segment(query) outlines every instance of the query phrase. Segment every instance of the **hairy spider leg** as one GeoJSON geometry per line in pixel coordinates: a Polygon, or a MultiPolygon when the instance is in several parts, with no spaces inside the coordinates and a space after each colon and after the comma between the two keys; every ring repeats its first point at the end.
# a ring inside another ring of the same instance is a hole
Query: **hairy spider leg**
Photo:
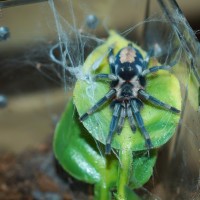
{"type": "Polygon", "coordinates": [[[95,75],[94,76],[93,78],[95,79],[99,79],[106,80],[114,81],[118,80],[118,78],[115,74],[115,62],[114,49],[111,47],[109,50],[108,60],[110,68],[111,74],[103,74],[103,73],[95,75]]]}
{"type": "Polygon", "coordinates": [[[111,144],[114,132],[115,132],[118,124],[119,116],[121,108],[121,105],[118,103],[116,103],[114,107],[113,113],[110,125],[109,133],[106,140],[105,152],[106,154],[110,154],[111,150],[111,144]]]}
{"type": "Polygon", "coordinates": [[[114,81],[118,80],[117,76],[116,76],[113,74],[105,74],[101,73],[103,74],[98,74],[93,76],[94,79],[103,79],[107,80],[114,81]]]}
{"type": "Polygon", "coordinates": [[[141,132],[145,139],[146,145],[147,148],[150,149],[153,147],[149,134],[146,129],[144,125],[144,123],[140,113],[139,108],[137,101],[133,99],[132,101],[131,99],[131,107],[137,123],[141,132]]]}
{"type": "Polygon", "coordinates": [[[107,101],[111,99],[115,96],[116,92],[116,91],[115,89],[111,89],[108,93],[106,93],[104,97],[103,97],[93,106],[85,113],[80,117],[80,121],[84,121],[87,117],[93,113],[101,106],[107,101]]]}
{"type": "Polygon", "coordinates": [[[150,59],[153,55],[154,54],[154,50],[152,49],[150,49],[147,53],[146,57],[144,58],[143,65],[144,69],[147,69],[148,67],[148,66],[150,59]]]}
{"type": "Polygon", "coordinates": [[[121,110],[118,123],[116,131],[118,134],[118,136],[121,132],[125,121],[126,113],[125,105],[123,106],[121,106],[121,110]]]}
{"type": "Polygon", "coordinates": [[[138,93],[141,97],[153,104],[153,105],[161,107],[167,110],[169,110],[175,113],[180,113],[180,110],[176,109],[176,108],[169,105],[165,103],[164,103],[156,98],[150,95],[146,92],[143,90],[139,90],[138,93]]]}
{"type": "Polygon", "coordinates": [[[168,70],[173,67],[176,63],[177,62],[173,62],[171,65],[167,65],[157,66],[152,67],[148,69],[146,69],[142,72],[142,76],[146,76],[148,74],[156,72],[160,70],[168,70]]]}
{"type": "Polygon", "coordinates": [[[126,111],[127,109],[127,115],[128,119],[131,129],[133,132],[133,134],[136,130],[135,121],[133,115],[133,114],[130,103],[128,103],[127,106],[126,111]]]}
{"type": "Polygon", "coordinates": [[[109,50],[108,60],[110,68],[111,73],[114,74],[115,74],[115,59],[114,52],[114,48],[111,47],[109,50]]]}

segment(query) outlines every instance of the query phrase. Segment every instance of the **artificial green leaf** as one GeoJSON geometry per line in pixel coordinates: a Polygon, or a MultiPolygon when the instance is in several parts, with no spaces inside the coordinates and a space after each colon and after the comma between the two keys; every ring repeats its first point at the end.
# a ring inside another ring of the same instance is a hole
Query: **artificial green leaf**
{"type": "MultiPolygon", "coordinates": [[[[78,80],[75,86],[74,95],[74,102],[80,116],[84,113],[109,91],[109,83],[100,81],[96,82],[93,81],[89,78],[91,74],[105,73],[109,73],[109,65],[107,61],[107,53],[109,47],[114,46],[114,52],[115,54],[122,48],[128,45],[130,42],[114,32],[110,32],[110,36],[105,43],[97,48],[89,55],[84,64],[83,69],[83,75],[82,79],[78,80]],[[101,61],[99,67],[97,67],[97,63],[101,61]],[[91,69],[96,68],[95,72],[91,69]]],[[[160,146],[167,142],[172,136],[175,131],[177,125],[180,117],[180,115],[172,113],[163,109],[145,103],[144,107],[141,112],[145,126],[150,135],[154,147],[160,146]]],[[[181,96],[179,83],[174,75],[167,71],[162,70],[147,77],[147,81],[146,91],[150,93],[153,96],[179,109],[181,108],[181,96]]],[[[83,122],[85,127],[94,138],[104,144],[105,144],[109,129],[112,114],[109,103],[109,102],[83,122]]],[[[125,123],[121,135],[115,135],[112,142],[112,147],[117,149],[126,148],[130,148],[134,151],[146,150],[145,141],[138,128],[135,134],[133,134],[127,121],[125,123]]],[[[145,53],[141,48],[134,44],[132,46],[137,47],[145,58],[145,53]]],[[[159,64],[156,60],[152,60],[150,66],[159,64]]]]}

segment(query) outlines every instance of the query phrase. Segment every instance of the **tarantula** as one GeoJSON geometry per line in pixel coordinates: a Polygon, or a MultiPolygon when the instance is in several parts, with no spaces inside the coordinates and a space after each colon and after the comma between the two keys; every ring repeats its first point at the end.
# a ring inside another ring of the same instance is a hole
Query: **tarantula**
{"type": "Polygon", "coordinates": [[[145,91],[146,79],[146,75],[159,70],[169,70],[173,65],[154,66],[148,69],[149,61],[152,55],[152,51],[149,51],[144,59],[138,49],[134,48],[130,42],[127,47],[123,48],[114,57],[113,48],[110,48],[108,58],[111,74],[98,74],[94,76],[95,80],[99,79],[111,81],[110,86],[111,89],[92,107],[85,113],[80,117],[80,120],[83,121],[90,115],[96,111],[99,107],[103,105],[106,101],[111,100],[111,106],[113,109],[113,113],[110,125],[109,133],[107,137],[105,150],[106,154],[110,154],[111,150],[111,144],[113,135],[116,131],[119,135],[121,132],[126,118],[127,116],[131,128],[134,133],[136,130],[135,120],[145,140],[147,149],[151,149],[153,146],[149,134],[146,129],[142,118],[140,112],[140,110],[143,105],[143,100],[145,100],[156,106],[158,106],[171,111],[175,113],[179,113],[181,111],[157,99],[149,94],[145,91]]]}

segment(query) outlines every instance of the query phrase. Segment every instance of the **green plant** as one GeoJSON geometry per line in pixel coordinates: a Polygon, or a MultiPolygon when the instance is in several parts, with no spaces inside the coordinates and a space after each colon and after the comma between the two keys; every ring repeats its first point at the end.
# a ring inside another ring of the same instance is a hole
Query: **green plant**
{"type": "MultiPolygon", "coordinates": [[[[54,143],[54,151],[57,159],[65,170],[77,179],[94,185],[94,195],[96,200],[107,200],[111,199],[111,190],[116,199],[123,200],[128,200],[141,199],[132,190],[142,186],[148,181],[152,174],[157,155],[157,150],[153,149],[148,153],[145,148],[145,142],[138,129],[134,135],[126,122],[120,136],[117,135],[113,138],[112,147],[118,151],[118,157],[114,154],[108,155],[104,155],[104,147],[106,138],[109,128],[109,124],[111,117],[111,111],[107,104],[100,110],[94,114],[82,124],[79,120],[78,113],[81,114],[108,91],[109,84],[101,82],[95,83],[95,90],[90,90],[95,93],[92,95],[86,95],[93,85],[82,80],[78,80],[75,87],[73,100],[69,102],[57,127],[55,132],[54,143]]],[[[180,116],[152,106],[147,103],[142,111],[142,115],[147,129],[150,134],[153,144],[155,148],[159,147],[166,143],[172,136],[174,132],[180,116]]],[[[163,70],[148,78],[147,91],[156,97],[178,108],[181,108],[181,97],[179,84],[175,76],[168,72],[163,70]]],[[[114,32],[110,32],[110,36],[105,43],[94,50],[85,61],[83,68],[83,72],[87,75],[96,61],[100,59],[111,45],[115,44],[115,52],[128,44],[129,42],[114,32]]],[[[94,73],[108,73],[108,64],[105,56],[99,67],[94,73]]],[[[150,66],[158,64],[156,60],[152,59],[150,66]]],[[[142,55],[146,53],[140,48],[142,55]]]]}

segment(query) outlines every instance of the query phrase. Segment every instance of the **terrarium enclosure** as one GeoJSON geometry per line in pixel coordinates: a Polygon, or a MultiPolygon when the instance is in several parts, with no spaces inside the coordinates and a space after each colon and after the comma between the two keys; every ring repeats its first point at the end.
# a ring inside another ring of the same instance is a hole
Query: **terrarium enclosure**
{"type": "MultiPolygon", "coordinates": [[[[9,199],[9,195],[14,199],[28,198],[33,199],[93,199],[92,186],[77,181],[65,172],[60,173],[62,167],[57,165],[53,155],[52,144],[55,127],[64,111],[67,104],[73,96],[73,90],[77,81],[82,80],[88,75],[84,73],[83,65],[86,59],[96,48],[105,43],[112,31],[142,48],[145,52],[154,51],[154,58],[163,65],[176,65],[169,70],[179,81],[181,92],[181,109],[180,120],[170,141],[158,148],[158,156],[154,170],[153,175],[147,183],[135,191],[143,199],[195,199],[200,199],[200,64],[199,31],[200,5],[198,0],[184,1],[163,0],[145,0],[141,1],[133,0],[117,1],[109,0],[105,1],[77,0],[55,0],[22,2],[10,1],[0,1],[0,102],[0,146],[0,199],[9,199]],[[14,174],[19,172],[23,174],[21,179],[14,174]],[[39,169],[39,176],[35,169],[39,169]],[[18,185],[15,189],[12,185],[18,185]],[[29,176],[29,166],[31,177],[29,176]]],[[[91,73],[99,67],[101,62],[108,56],[108,52],[102,52],[102,56],[91,67],[91,73]]],[[[167,122],[171,116],[163,114],[162,119],[167,122]]],[[[96,88],[91,87],[91,96],[96,88]]],[[[103,154],[103,150],[99,147],[99,152],[103,154]]],[[[98,146],[99,141],[94,138],[98,146]]]]}

